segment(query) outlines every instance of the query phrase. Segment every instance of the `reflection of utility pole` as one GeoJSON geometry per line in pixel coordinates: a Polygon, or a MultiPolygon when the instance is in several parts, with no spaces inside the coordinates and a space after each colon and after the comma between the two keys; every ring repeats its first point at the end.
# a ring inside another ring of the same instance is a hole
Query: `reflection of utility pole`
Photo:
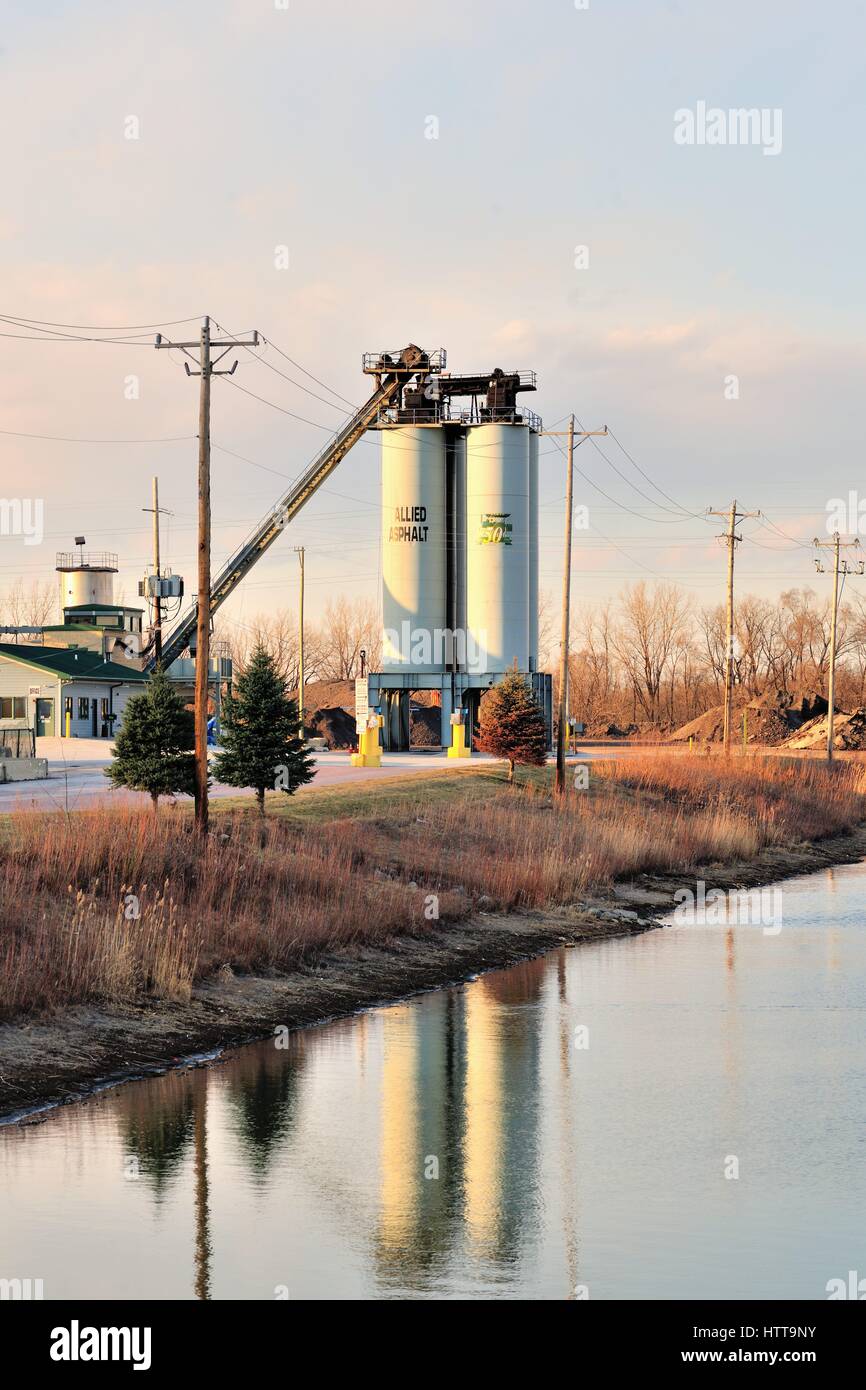
{"type": "Polygon", "coordinates": [[[207,1071],[201,1067],[194,1072],[192,1093],[194,1116],[195,1211],[195,1294],[199,1300],[208,1300],[211,1294],[210,1283],[210,1264],[211,1250],[209,1228],[207,1155],[206,1147],[207,1129],[207,1071]]]}
{"type": "Polygon", "coordinates": [[[304,569],[305,551],[304,546],[294,547],[299,556],[300,568],[299,625],[299,685],[298,694],[299,728],[298,738],[303,742],[305,738],[304,691],[304,569]]]}
{"type": "MultiPolygon", "coordinates": [[[[827,750],[827,761],[832,763],[834,751],[835,675],[837,644],[838,607],[840,594],[839,577],[841,573],[843,579],[849,574],[856,573],[862,575],[864,571],[864,560],[859,561],[855,569],[849,568],[849,562],[845,559],[840,560],[840,548],[859,548],[860,544],[858,536],[850,541],[842,542],[838,530],[830,540],[822,541],[815,537],[814,542],[815,548],[832,547],[834,552],[832,613],[831,626],[831,638],[829,662],[827,750]]],[[[819,556],[815,561],[818,572],[824,572],[819,556]]]]}
{"type": "Polygon", "coordinates": [[[557,738],[555,791],[559,796],[565,793],[565,760],[567,743],[568,693],[568,668],[570,613],[571,561],[573,522],[573,467],[576,432],[579,445],[589,436],[607,434],[607,426],[600,430],[575,432],[575,416],[571,414],[567,431],[540,431],[546,437],[567,437],[566,512],[565,545],[562,608],[562,622],[559,681],[559,709],[557,738]]]}
{"type": "Polygon", "coordinates": [[[236,359],[231,368],[217,373],[214,366],[235,346],[258,346],[258,332],[253,332],[250,343],[238,338],[212,339],[210,318],[205,316],[198,342],[172,342],[157,334],[154,346],[158,349],[178,348],[197,364],[198,370],[192,372],[188,363],[184,363],[187,376],[200,376],[198,487],[198,553],[197,626],[195,680],[195,812],[197,828],[201,834],[207,834],[208,814],[207,714],[210,623],[211,556],[210,451],[210,400],[212,375],[232,375],[238,364],[236,359]],[[214,359],[210,356],[213,348],[225,349],[214,359]],[[191,356],[194,349],[198,349],[198,358],[191,356]]]}
{"type": "MultiPolygon", "coordinates": [[[[159,518],[160,514],[172,515],[167,510],[159,508],[158,493],[158,479],[155,475],[152,480],[152,507],[142,509],[145,513],[152,512],[153,516],[153,568],[157,582],[161,578],[160,555],[160,537],[159,518]]],[[[155,657],[157,666],[161,663],[162,650],[162,621],[161,596],[157,587],[157,591],[153,598],[154,620],[154,645],[155,657]]]]}
{"type": "Polygon", "coordinates": [[[760,517],[760,512],[738,512],[735,499],[728,513],[708,509],[708,515],[726,516],[729,524],[727,532],[720,538],[725,540],[729,549],[728,567],[725,675],[725,687],[723,741],[724,755],[729,756],[731,749],[732,730],[733,680],[734,604],[734,559],[736,546],[743,538],[736,534],[736,527],[741,520],[752,517],[760,517]]]}

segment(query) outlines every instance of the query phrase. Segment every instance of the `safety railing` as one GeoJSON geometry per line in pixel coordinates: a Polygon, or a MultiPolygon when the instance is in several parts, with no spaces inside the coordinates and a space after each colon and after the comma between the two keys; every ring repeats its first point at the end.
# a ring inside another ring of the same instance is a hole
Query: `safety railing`
{"type": "Polygon", "coordinates": [[[542,430],[542,419],[538,414],[520,404],[507,407],[458,407],[448,399],[441,401],[432,400],[421,407],[403,408],[392,406],[379,411],[373,428],[388,428],[408,425],[427,426],[445,424],[471,425],[489,423],[510,423],[524,425],[536,431],[542,430]]]}
{"type": "Polygon", "coordinates": [[[93,552],[76,551],[72,552],[56,552],[56,570],[88,569],[111,570],[118,570],[118,553],[106,552],[93,552]]]}
{"type": "Polygon", "coordinates": [[[413,363],[404,361],[402,355],[405,349],[366,353],[362,354],[362,370],[366,373],[379,373],[386,374],[395,370],[410,371],[424,370],[438,372],[444,370],[447,359],[447,352],[443,347],[428,351],[422,351],[420,360],[413,363]]]}

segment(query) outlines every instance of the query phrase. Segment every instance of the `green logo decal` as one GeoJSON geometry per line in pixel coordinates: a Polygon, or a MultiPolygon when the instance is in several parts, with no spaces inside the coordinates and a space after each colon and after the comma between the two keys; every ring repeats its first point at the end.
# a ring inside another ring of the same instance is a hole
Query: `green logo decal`
{"type": "Polygon", "coordinates": [[[510,521],[510,513],[503,513],[499,514],[482,514],[479,544],[497,544],[512,545],[512,525],[510,521]]]}

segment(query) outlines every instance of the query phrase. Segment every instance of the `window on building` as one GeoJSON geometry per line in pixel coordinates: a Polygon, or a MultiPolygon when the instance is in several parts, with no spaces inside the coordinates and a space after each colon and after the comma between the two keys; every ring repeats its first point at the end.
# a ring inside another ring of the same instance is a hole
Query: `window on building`
{"type": "Polygon", "coordinates": [[[27,704],[26,697],[0,697],[0,718],[5,719],[22,719],[26,718],[27,710],[27,704]]]}
{"type": "Polygon", "coordinates": [[[67,695],[64,699],[64,714],[68,714],[71,715],[73,710],[73,697],[67,695]]]}
{"type": "Polygon", "coordinates": [[[90,716],[90,697],[78,697],[78,719],[88,719],[90,716]]]}
{"type": "Polygon", "coordinates": [[[101,720],[107,720],[109,715],[109,701],[107,697],[102,697],[101,702],[101,720]]]}

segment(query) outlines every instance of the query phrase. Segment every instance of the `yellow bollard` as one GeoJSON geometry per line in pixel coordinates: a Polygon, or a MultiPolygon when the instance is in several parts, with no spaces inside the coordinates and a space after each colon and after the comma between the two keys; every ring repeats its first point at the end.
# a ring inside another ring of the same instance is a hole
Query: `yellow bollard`
{"type": "Polygon", "coordinates": [[[67,710],[65,716],[65,736],[69,739],[71,736],[71,725],[72,715],[71,710],[67,710]]]}
{"type": "Polygon", "coordinates": [[[466,728],[461,714],[455,712],[451,717],[452,742],[447,751],[447,758],[466,758],[471,757],[471,748],[466,746],[466,728]]]}
{"type": "Polygon", "coordinates": [[[379,731],[384,723],[384,718],[380,715],[371,714],[368,719],[366,729],[359,733],[359,752],[351,755],[351,765],[358,767],[381,767],[382,753],[379,737],[379,731]]]}

